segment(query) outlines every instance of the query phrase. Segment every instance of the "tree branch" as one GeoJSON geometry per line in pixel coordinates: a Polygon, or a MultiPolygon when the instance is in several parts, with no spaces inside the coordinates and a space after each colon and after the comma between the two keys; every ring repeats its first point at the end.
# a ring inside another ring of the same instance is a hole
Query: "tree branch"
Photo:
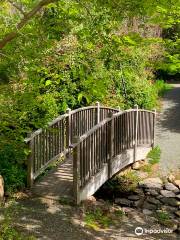
{"type": "Polygon", "coordinates": [[[21,14],[25,16],[26,13],[24,12],[21,6],[17,4],[10,0],[7,0],[7,2],[8,2],[20,12],[21,14]]]}
{"type": "Polygon", "coordinates": [[[16,27],[13,31],[6,34],[2,40],[0,40],[0,50],[4,48],[8,43],[18,36],[20,30],[27,24],[30,19],[34,17],[34,15],[38,12],[45,6],[53,2],[59,1],[57,0],[41,0],[32,10],[25,14],[22,20],[18,23],[16,27]]]}

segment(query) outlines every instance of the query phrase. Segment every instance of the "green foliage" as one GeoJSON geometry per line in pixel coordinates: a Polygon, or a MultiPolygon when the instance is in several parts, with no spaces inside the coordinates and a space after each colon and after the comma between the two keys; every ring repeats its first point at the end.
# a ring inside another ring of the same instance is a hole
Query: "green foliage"
{"type": "MultiPolygon", "coordinates": [[[[47,123],[59,114],[63,113],[67,107],[75,108],[92,104],[97,101],[115,107],[119,106],[123,109],[129,108],[137,104],[142,108],[152,109],[156,106],[158,95],[163,93],[167,87],[161,82],[155,82],[154,69],[167,69],[167,63],[169,71],[174,74],[179,70],[178,55],[178,35],[177,26],[179,22],[178,17],[178,9],[176,1],[172,0],[171,4],[164,0],[156,1],[152,0],[148,1],[121,1],[83,0],[79,1],[71,0],[67,1],[63,0],[50,4],[45,7],[20,30],[17,38],[7,44],[0,52],[0,174],[4,176],[6,189],[12,189],[19,188],[25,185],[26,173],[26,160],[28,151],[23,141],[28,132],[47,125],[47,123]],[[155,34],[160,25],[166,29],[166,39],[165,43],[155,34]],[[170,29],[174,29],[175,34],[170,39],[170,29]],[[166,55],[163,54],[166,49],[166,55]]],[[[10,32],[22,18],[22,14],[7,1],[2,0],[0,8],[0,39],[4,38],[6,34],[10,32]]],[[[27,13],[39,1],[25,0],[20,2],[27,13]]]]}
{"type": "Polygon", "coordinates": [[[129,171],[123,175],[118,175],[111,179],[106,182],[106,186],[114,192],[120,192],[124,193],[126,192],[130,192],[136,189],[140,180],[141,180],[133,171],[129,171]]]}
{"type": "Polygon", "coordinates": [[[159,163],[161,155],[161,150],[159,146],[154,147],[148,154],[147,157],[149,161],[149,163],[153,165],[154,164],[159,163]]]}
{"type": "Polygon", "coordinates": [[[163,96],[166,92],[172,89],[172,86],[167,83],[164,82],[164,80],[156,80],[154,86],[154,87],[157,92],[159,96],[163,96]]]}

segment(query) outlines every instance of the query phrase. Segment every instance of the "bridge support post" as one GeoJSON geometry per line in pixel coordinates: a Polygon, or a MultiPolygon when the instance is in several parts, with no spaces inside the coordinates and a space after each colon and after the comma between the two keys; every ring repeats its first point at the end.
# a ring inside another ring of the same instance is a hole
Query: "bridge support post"
{"type": "Polygon", "coordinates": [[[68,155],[69,157],[69,150],[70,152],[69,147],[71,144],[71,110],[69,107],[66,111],[67,115],[68,114],[66,126],[66,146],[68,150],[67,156],[68,155]]]}
{"type": "MultiPolygon", "coordinates": [[[[112,164],[113,152],[114,136],[114,122],[112,118],[111,121],[109,121],[108,130],[108,139],[109,143],[108,141],[109,151],[108,166],[108,177],[111,178],[112,174],[112,164]]],[[[111,118],[113,117],[113,113],[111,111],[108,115],[109,118],[111,118]]]]}
{"type": "MultiPolygon", "coordinates": [[[[27,161],[27,187],[30,188],[32,187],[34,181],[33,174],[33,156],[34,142],[34,138],[32,138],[28,143],[28,147],[30,151],[27,161]]],[[[29,135],[26,137],[31,138],[31,134],[27,134],[29,135]]]]}
{"type": "Polygon", "coordinates": [[[76,136],[73,139],[73,144],[77,144],[76,146],[74,147],[73,152],[73,191],[75,204],[77,204],[77,206],[80,202],[80,145],[78,144],[77,143],[79,142],[80,137],[76,136]]]}
{"type": "Polygon", "coordinates": [[[135,130],[134,145],[134,162],[136,162],[137,156],[137,149],[138,135],[138,129],[139,125],[138,127],[139,116],[138,105],[135,105],[135,113],[136,111],[135,120],[135,130]]]}
{"type": "Polygon", "coordinates": [[[96,123],[97,125],[100,121],[100,103],[98,102],[96,102],[97,109],[96,110],[96,123]]]}

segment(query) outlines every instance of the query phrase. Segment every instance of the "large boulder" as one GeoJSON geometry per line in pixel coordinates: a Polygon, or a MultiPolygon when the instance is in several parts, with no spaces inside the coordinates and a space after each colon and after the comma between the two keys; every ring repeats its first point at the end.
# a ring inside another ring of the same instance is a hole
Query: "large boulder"
{"type": "Polygon", "coordinates": [[[3,202],[4,198],[4,181],[2,176],[0,174],[0,203],[3,202]]]}

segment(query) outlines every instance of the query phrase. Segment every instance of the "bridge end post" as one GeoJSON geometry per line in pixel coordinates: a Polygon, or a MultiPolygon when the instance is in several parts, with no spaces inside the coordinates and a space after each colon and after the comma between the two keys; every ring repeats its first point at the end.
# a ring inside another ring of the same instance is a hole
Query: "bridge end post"
{"type": "Polygon", "coordinates": [[[136,162],[137,156],[137,149],[138,135],[138,126],[139,116],[138,111],[139,113],[138,109],[138,105],[136,105],[134,106],[136,114],[135,117],[135,130],[134,145],[134,162],[136,162]]]}
{"type": "MultiPolygon", "coordinates": [[[[27,144],[28,146],[28,150],[29,148],[30,152],[27,159],[27,187],[30,188],[31,188],[34,182],[33,173],[33,156],[34,142],[34,138],[33,138],[29,140],[27,144]]],[[[26,136],[29,138],[31,138],[31,133],[30,133],[26,136]]]]}
{"type": "Polygon", "coordinates": [[[78,143],[80,139],[80,137],[76,136],[73,138],[73,144],[77,144],[73,149],[73,192],[75,204],[78,205],[80,202],[80,145],[76,143],[78,143]]]}

